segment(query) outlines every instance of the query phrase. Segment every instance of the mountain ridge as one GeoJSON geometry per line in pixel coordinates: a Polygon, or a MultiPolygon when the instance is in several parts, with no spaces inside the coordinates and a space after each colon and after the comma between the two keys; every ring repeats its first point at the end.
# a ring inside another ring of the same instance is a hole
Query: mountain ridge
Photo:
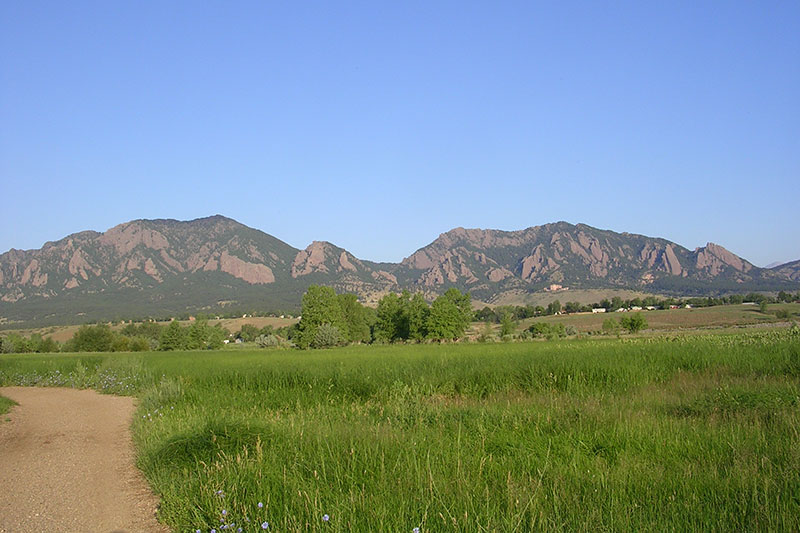
{"type": "Polygon", "coordinates": [[[800,260],[771,269],[760,268],[713,242],[691,250],[662,238],[613,231],[560,221],[513,231],[457,227],[446,232],[397,263],[379,263],[360,258],[328,241],[314,241],[302,250],[264,232],[220,215],[187,221],[171,219],[139,219],[119,224],[104,232],[82,231],[45,244],[38,250],[9,250],[0,255],[0,316],[8,321],[31,320],[81,313],[92,317],[111,312],[114,316],[151,315],[227,305],[296,308],[305,289],[312,284],[329,284],[339,291],[355,292],[370,302],[389,291],[412,290],[431,298],[453,286],[472,293],[475,298],[488,302],[513,295],[525,295],[557,286],[600,289],[629,289],[678,294],[800,288],[800,260]]]}

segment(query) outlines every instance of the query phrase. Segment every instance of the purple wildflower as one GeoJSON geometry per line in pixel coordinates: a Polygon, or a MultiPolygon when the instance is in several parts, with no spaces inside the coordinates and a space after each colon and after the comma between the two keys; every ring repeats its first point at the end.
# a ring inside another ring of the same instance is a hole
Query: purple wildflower
{"type": "Polygon", "coordinates": [[[262,529],[265,530],[269,528],[269,523],[265,521],[265,522],[262,523],[261,526],[262,529]]]}
{"type": "Polygon", "coordinates": [[[326,522],[329,521],[330,518],[328,514],[324,514],[322,518],[322,520],[326,522]]]}
{"type": "Polygon", "coordinates": [[[263,504],[262,502],[258,502],[257,506],[259,507],[257,508],[263,508],[263,504]]]}

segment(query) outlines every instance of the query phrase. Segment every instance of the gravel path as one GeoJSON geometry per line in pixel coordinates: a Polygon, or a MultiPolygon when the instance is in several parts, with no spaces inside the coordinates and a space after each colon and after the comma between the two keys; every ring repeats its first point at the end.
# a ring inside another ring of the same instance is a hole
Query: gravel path
{"type": "Polygon", "coordinates": [[[157,500],[150,491],[140,472],[134,465],[133,450],[129,428],[134,410],[133,398],[102,395],[90,390],[47,388],[0,387],[0,393],[18,403],[0,422],[0,532],[164,532],[169,531],[154,519],[157,500]]]}

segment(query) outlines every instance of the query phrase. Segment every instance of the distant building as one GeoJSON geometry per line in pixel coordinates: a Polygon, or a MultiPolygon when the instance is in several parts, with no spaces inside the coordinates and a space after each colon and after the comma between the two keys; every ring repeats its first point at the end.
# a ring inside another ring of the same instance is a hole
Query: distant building
{"type": "Polygon", "coordinates": [[[592,313],[604,313],[606,312],[606,308],[593,308],[592,311],[592,313]]]}

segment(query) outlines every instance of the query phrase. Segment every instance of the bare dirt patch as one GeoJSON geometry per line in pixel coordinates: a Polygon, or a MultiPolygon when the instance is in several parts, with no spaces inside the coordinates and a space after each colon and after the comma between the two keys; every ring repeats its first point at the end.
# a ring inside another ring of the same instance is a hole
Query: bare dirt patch
{"type": "Polygon", "coordinates": [[[0,393],[18,403],[0,424],[0,479],[2,483],[2,495],[0,499],[0,532],[46,531],[51,532],[165,532],[169,530],[158,523],[155,517],[157,502],[135,464],[129,427],[134,410],[133,398],[100,395],[94,391],[53,388],[0,387],[0,393]]]}

